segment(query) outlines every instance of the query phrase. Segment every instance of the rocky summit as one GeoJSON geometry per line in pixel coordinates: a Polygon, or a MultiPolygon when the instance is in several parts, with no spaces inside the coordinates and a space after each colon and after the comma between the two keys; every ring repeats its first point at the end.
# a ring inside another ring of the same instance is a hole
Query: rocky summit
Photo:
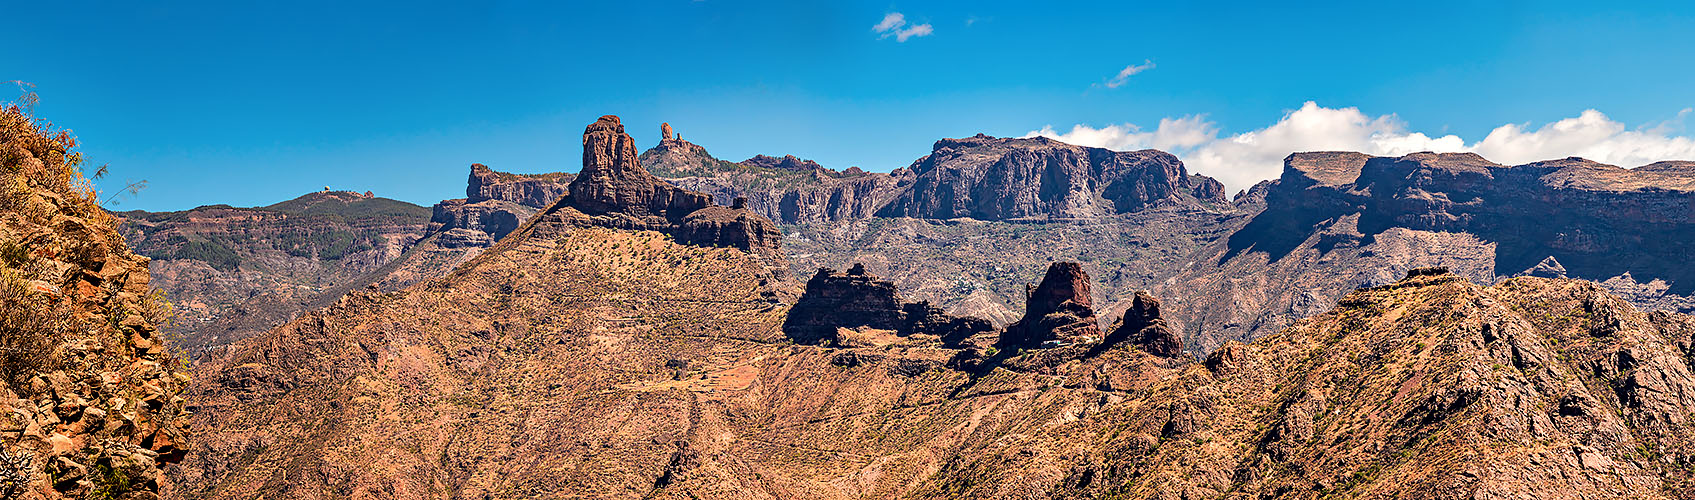
{"type": "Polygon", "coordinates": [[[745,201],[734,201],[730,207],[714,205],[711,196],[671,185],[652,175],[639,163],[633,141],[616,116],[606,115],[586,127],[583,138],[583,166],[568,186],[568,194],[534,218],[547,227],[566,225],[587,225],[663,232],[686,244],[734,247],[758,256],[764,260],[773,274],[786,272],[786,258],[781,249],[781,234],[774,223],[747,208],[745,201]]]}

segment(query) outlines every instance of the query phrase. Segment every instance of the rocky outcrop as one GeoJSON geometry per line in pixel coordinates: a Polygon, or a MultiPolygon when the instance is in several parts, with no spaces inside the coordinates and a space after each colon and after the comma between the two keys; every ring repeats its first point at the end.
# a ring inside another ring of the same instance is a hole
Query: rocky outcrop
{"type": "Polygon", "coordinates": [[[936,335],[947,345],[957,345],[969,337],[994,331],[992,324],[980,318],[951,316],[925,302],[904,302],[894,284],[867,273],[862,264],[856,264],[845,273],[822,267],[807,283],[805,290],[785,319],[783,330],[790,339],[803,344],[841,345],[842,340],[837,329],[867,328],[891,331],[902,337],[918,334],[936,335]]]}
{"type": "Polygon", "coordinates": [[[1116,322],[1103,342],[1102,346],[1130,345],[1156,356],[1169,357],[1177,357],[1183,354],[1184,347],[1180,335],[1161,317],[1159,300],[1145,291],[1137,291],[1132,300],[1132,304],[1116,322]]]}
{"type": "Polygon", "coordinates": [[[481,164],[472,164],[470,177],[467,186],[467,202],[472,204],[489,200],[498,200],[507,201],[530,207],[545,207],[564,195],[574,175],[566,173],[556,173],[527,175],[496,172],[481,164]]]}
{"type": "Polygon", "coordinates": [[[525,220],[562,197],[574,175],[565,173],[531,174],[512,174],[495,171],[482,164],[472,164],[466,190],[467,198],[444,200],[433,207],[429,234],[437,235],[436,244],[446,248],[484,248],[516,229],[525,220]]]}
{"type": "Polygon", "coordinates": [[[673,130],[667,121],[661,124],[661,130],[662,140],[669,140],[673,139],[673,130]]]}
{"type": "Polygon", "coordinates": [[[157,498],[165,464],[180,461],[189,449],[187,402],[180,395],[190,377],[169,340],[158,328],[169,318],[170,307],[150,285],[148,259],[132,252],[115,228],[118,221],[99,206],[97,194],[85,187],[74,140],[35,121],[15,106],[0,108],[0,220],[0,497],[32,499],[91,498],[157,498]]]}
{"type": "Polygon", "coordinates": [[[1056,262],[1051,264],[1039,285],[1026,285],[1026,309],[1023,317],[1005,329],[997,345],[1003,350],[1028,349],[1087,343],[1101,341],[1101,334],[1093,308],[1090,278],[1077,262],[1056,262]]]}
{"type": "Polygon", "coordinates": [[[677,187],[655,177],[640,164],[632,139],[616,116],[606,115],[586,127],[583,138],[583,166],[568,187],[568,194],[540,215],[542,224],[550,227],[590,225],[625,229],[658,231],[672,235],[680,242],[695,245],[733,247],[760,256],[774,273],[786,273],[786,258],[781,251],[781,234],[770,220],[751,211],[744,200],[733,201],[730,207],[714,206],[710,195],[677,187]]]}
{"type": "Polygon", "coordinates": [[[675,231],[677,241],[687,244],[734,247],[758,254],[768,259],[779,261],[784,259],[780,249],[782,234],[770,221],[747,209],[745,199],[737,198],[730,207],[713,206],[694,211],[684,218],[675,231]]]}
{"type": "Polygon", "coordinates": [[[633,139],[627,134],[617,116],[606,115],[589,125],[584,132],[582,168],[569,186],[571,206],[590,216],[609,216],[627,221],[623,223],[662,225],[680,222],[687,215],[713,204],[710,196],[676,187],[659,180],[641,166],[633,139]]]}
{"type": "Polygon", "coordinates": [[[932,153],[912,164],[913,184],[877,213],[882,216],[945,219],[964,217],[986,220],[1087,219],[1136,211],[1161,203],[1226,203],[1221,183],[1203,176],[1190,175],[1175,156],[1155,150],[1121,152],[1072,145],[1046,138],[996,138],[980,134],[970,138],[940,140],[934,144],[932,153]]]}

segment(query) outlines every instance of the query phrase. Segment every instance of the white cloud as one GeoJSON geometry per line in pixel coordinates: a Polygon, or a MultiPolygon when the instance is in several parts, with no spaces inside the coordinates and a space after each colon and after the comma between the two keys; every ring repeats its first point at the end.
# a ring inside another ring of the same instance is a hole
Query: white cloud
{"type": "Polygon", "coordinates": [[[1394,114],[1371,117],[1354,108],[1326,108],[1308,101],[1267,127],[1223,137],[1216,125],[1200,115],[1161,119],[1158,127],[1148,132],[1132,124],[1112,125],[1098,128],[1078,124],[1063,134],[1048,126],[1025,135],[1049,137],[1075,144],[1119,150],[1154,148],[1176,153],[1192,171],[1218,178],[1231,190],[1244,189],[1260,181],[1280,176],[1283,158],[1293,152],[1339,150],[1393,157],[1420,151],[1451,152],[1476,152],[1497,163],[1516,164],[1578,155],[1596,161],[1629,167],[1670,159],[1695,159],[1695,139],[1679,135],[1691,110],[1682,110],[1674,119],[1633,130],[1595,110],[1585,110],[1578,117],[1563,119],[1532,130],[1528,125],[1508,124],[1496,128],[1480,141],[1469,143],[1455,135],[1434,136],[1408,130],[1406,124],[1394,114]]]}
{"type": "Polygon", "coordinates": [[[929,24],[908,25],[903,13],[896,12],[887,14],[877,25],[873,26],[873,31],[881,34],[878,39],[885,39],[893,36],[899,42],[903,43],[911,38],[927,36],[933,34],[933,27],[929,24]]]}
{"type": "Polygon", "coordinates": [[[903,13],[895,12],[885,15],[882,21],[873,27],[874,32],[886,33],[906,24],[903,13]]]}
{"type": "Polygon", "coordinates": [[[1106,87],[1111,88],[1117,88],[1125,84],[1131,76],[1155,68],[1155,64],[1150,60],[1146,60],[1141,64],[1132,64],[1127,66],[1123,69],[1114,77],[1105,83],[1106,87]]]}

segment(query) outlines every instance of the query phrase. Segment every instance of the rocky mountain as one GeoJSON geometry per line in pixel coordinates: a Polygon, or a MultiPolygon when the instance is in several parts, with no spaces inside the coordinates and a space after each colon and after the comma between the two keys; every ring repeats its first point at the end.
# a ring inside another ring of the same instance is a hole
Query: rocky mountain
{"type": "Polygon", "coordinates": [[[380,269],[402,255],[425,231],[430,210],[409,203],[352,192],[326,191],[263,207],[245,208],[216,205],[175,212],[119,212],[122,232],[135,252],[150,257],[153,284],[166,291],[178,317],[168,330],[181,337],[181,345],[194,354],[282,324],[328,293],[332,299],[345,291],[338,288],[363,275],[380,269]]]}
{"type": "MultiPolygon", "coordinates": [[[[1106,337],[1012,352],[948,346],[932,335],[863,335],[864,344],[834,347],[788,343],[783,324],[798,312],[772,300],[761,256],[742,249],[683,244],[659,231],[610,228],[563,201],[446,277],[396,292],[360,292],[207,361],[192,390],[205,447],[174,470],[172,494],[186,498],[355,497],[833,498],[866,497],[977,498],[1114,496],[1146,498],[1366,496],[1376,498],[1606,497],[1687,498],[1695,461],[1694,318],[1668,313],[1645,314],[1585,281],[1518,278],[1487,288],[1440,269],[1419,269],[1393,284],[1351,293],[1336,309],[1254,343],[1229,343],[1201,362],[1152,354],[1170,343],[1159,307],[1144,293],[1132,294],[1139,306],[1106,337]]],[[[842,329],[905,309],[889,284],[852,269],[849,273],[821,272],[805,293],[863,305],[837,323],[842,329]]],[[[1090,280],[1073,265],[1058,265],[1030,302],[1077,304],[1090,280]]],[[[624,197],[642,212],[652,199],[624,197]]]]}
{"type": "Polygon", "coordinates": [[[891,199],[909,176],[902,170],[889,174],[869,173],[853,168],[839,172],[790,155],[780,158],[759,155],[737,164],[714,158],[701,146],[679,139],[667,139],[641,154],[641,165],[675,185],[711,194],[718,203],[725,204],[738,197],[747,199],[751,208],[770,219],[785,224],[817,224],[870,218],[891,199]]]}
{"type": "Polygon", "coordinates": [[[1386,283],[1409,267],[1443,265],[1480,282],[1489,283],[1517,275],[1567,276],[1595,281],[1644,308],[1695,312],[1690,296],[1695,280],[1685,265],[1695,223],[1695,174],[1676,161],[1629,169],[1574,158],[1506,167],[1472,154],[1415,154],[1394,158],[1348,153],[1302,153],[1289,156],[1282,177],[1264,187],[1264,209],[1227,238],[1195,253],[1195,265],[1155,291],[1171,300],[1172,314],[1183,319],[1189,337],[1209,349],[1230,338],[1249,338],[1327,309],[1347,290],[1386,283]]]}
{"type": "Polygon", "coordinates": [[[1089,219],[1138,211],[1159,204],[1227,203],[1221,182],[1199,175],[1190,175],[1174,155],[1152,150],[1121,152],[1071,145],[1045,138],[995,138],[980,134],[971,138],[937,140],[931,154],[889,174],[867,173],[853,167],[841,173],[792,156],[777,158],[761,155],[736,164],[712,158],[701,146],[671,138],[642,154],[643,165],[676,184],[713,193],[720,198],[746,197],[755,209],[784,224],[820,223],[869,218],[873,216],[936,219],[1020,220],[1089,219]]]}
{"type": "Polygon", "coordinates": [[[0,499],[157,498],[165,464],[181,460],[189,450],[187,402],[181,396],[189,376],[160,328],[169,321],[171,307],[151,285],[147,258],[132,252],[116,228],[120,222],[101,208],[79,166],[82,160],[69,133],[50,129],[15,106],[0,107],[0,499]]]}
{"type": "Polygon", "coordinates": [[[1159,203],[1226,202],[1221,182],[1200,175],[1191,176],[1174,155],[1154,150],[1123,152],[1072,145],[1046,138],[996,138],[980,134],[971,138],[937,140],[931,154],[918,160],[909,168],[915,178],[914,183],[878,212],[878,216],[947,219],[966,217],[981,220],[1021,220],[1088,219],[1137,211],[1159,203]]]}

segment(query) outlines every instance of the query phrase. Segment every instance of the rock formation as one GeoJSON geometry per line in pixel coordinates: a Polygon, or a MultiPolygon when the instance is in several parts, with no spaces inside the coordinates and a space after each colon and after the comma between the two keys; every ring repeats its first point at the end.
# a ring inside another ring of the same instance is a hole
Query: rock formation
{"type": "Polygon", "coordinates": [[[1179,334],[1170,327],[1160,314],[1160,301],[1145,291],[1136,291],[1131,305],[1117,321],[1102,343],[1103,348],[1118,345],[1132,345],[1150,354],[1166,357],[1177,357],[1183,354],[1183,343],[1179,334]]]}
{"type": "Polygon", "coordinates": [[[877,213],[882,216],[945,219],[965,217],[987,220],[1038,219],[1086,219],[1141,210],[1157,203],[1226,203],[1221,183],[1206,177],[1189,175],[1179,159],[1167,153],[1151,150],[1120,152],[1072,145],[1045,138],[995,138],[980,134],[974,137],[936,141],[932,153],[910,166],[915,178],[912,185],[877,213]]]}
{"type": "Polygon", "coordinates": [[[564,173],[556,173],[527,175],[497,172],[481,164],[473,164],[467,184],[467,198],[442,201],[433,207],[430,234],[436,235],[435,244],[447,248],[486,248],[517,228],[523,221],[556,201],[565,194],[574,175],[564,173]]]}
{"type": "Polygon", "coordinates": [[[673,186],[648,172],[639,162],[633,140],[625,131],[617,116],[607,115],[586,127],[583,138],[583,166],[568,186],[568,193],[541,215],[543,224],[552,227],[590,225],[626,229],[651,230],[670,234],[680,242],[694,245],[734,247],[759,256],[767,262],[772,273],[786,273],[786,258],[781,251],[781,234],[774,223],[748,209],[744,200],[733,207],[714,206],[710,195],[673,186]]]}
{"type": "Polygon", "coordinates": [[[891,331],[902,337],[917,334],[936,335],[947,345],[956,345],[972,336],[993,331],[993,325],[981,318],[951,316],[925,302],[904,302],[894,284],[867,273],[862,265],[856,264],[845,273],[821,267],[808,282],[802,296],[790,310],[783,327],[785,334],[797,343],[808,344],[839,345],[842,341],[837,329],[868,328],[891,331]]]}
{"type": "Polygon", "coordinates": [[[132,252],[115,228],[118,221],[99,206],[97,195],[85,186],[74,139],[37,122],[13,105],[0,108],[0,221],[0,497],[10,499],[157,498],[165,464],[180,461],[189,449],[187,401],[180,396],[190,376],[159,327],[168,319],[170,307],[151,287],[147,259],[132,252]]]}
{"type": "Polygon", "coordinates": [[[1003,350],[1040,348],[1061,344],[1076,344],[1100,341],[1102,337],[1092,305],[1090,277],[1077,262],[1056,262],[1051,264],[1039,285],[1026,285],[1026,309],[1024,317],[1006,328],[997,345],[1003,350]]]}
{"type": "Polygon", "coordinates": [[[872,218],[879,208],[894,196],[904,174],[867,173],[856,168],[841,172],[825,168],[815,162],[788,155],[781,158],[759,155],[737,164],[712,157],[703,147],[680,139],[664,140],[641,155],[642,166],[678,186],[710,194],[718,204],[728,204],[735,198],[747,198],[749,208],[772,220],[787,224],[807,224],[872,218]]]}
{"type": "Polygon", "coordinates": [[[569,186],[571,206],[591,216],[615,216],[634,224],[662,225],[679,222],[689,214],[712,204],[710,196],[669,185],[650,174],[640,164],[634,142],[616,116],[606,114],[587,127],[583,137],[583,166],[569,186]]]}
{"type": "Polygon", "coordinates": [[[661,124],[662,140],[669,140],[673,139],[673,130],[667,121],[661,124]]]}

